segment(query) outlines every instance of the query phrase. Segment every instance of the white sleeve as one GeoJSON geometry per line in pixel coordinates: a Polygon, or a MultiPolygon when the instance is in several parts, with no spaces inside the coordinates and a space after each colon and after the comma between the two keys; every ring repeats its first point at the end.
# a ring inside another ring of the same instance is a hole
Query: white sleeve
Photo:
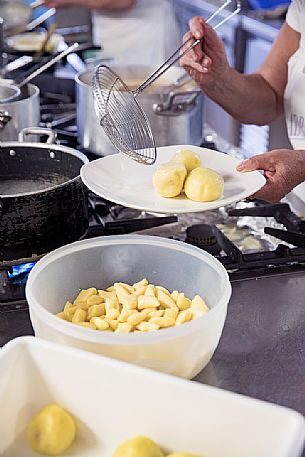
{"type": "Polygon", "coordinates": [[[286,19],[287,24],[297,32],[301,32],[300,21],[302,16],[301,13],[302,11],[301,0],[292,0],[292,2],[289,7],[287,12],[286,19]]]}

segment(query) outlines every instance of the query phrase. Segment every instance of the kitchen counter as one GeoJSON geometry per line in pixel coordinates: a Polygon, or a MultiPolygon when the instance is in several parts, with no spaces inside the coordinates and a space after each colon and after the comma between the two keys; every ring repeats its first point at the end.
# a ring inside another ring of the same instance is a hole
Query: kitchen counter
{"type": "Polygon", "coordinates": [[[241,281],[233,283],[233,293],[228,310],[228,315],[223,334],[218,348],[210,364],[194,380],[293,408],[305,415],[305,276],[303,272],[272,277],[241,281]]]}

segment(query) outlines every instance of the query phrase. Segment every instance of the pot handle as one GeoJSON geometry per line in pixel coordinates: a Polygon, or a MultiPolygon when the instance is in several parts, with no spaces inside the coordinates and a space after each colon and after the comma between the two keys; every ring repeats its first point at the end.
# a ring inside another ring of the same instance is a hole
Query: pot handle
{"type": "Polygon", "coordinates": [[[12,118],[12,116],[6,111],[0,111],[0,130],[3,130],[7,124],[12,118]]]}
{"type": "Polygon", "coordinates": [[[18,140],[21,142],[26,142],[26,136],[31,135],[46,136],[48,137],[46,143],[49,144],[55,144],[56,142],[57,136],[56,132],[52,131],[52,130],[47,128],[33,127],[28,127],[30,128],[25,128],[20,132],[18,136],[18,140]]]}
{"type": "Polygon", "coordinates": [[[192,91],[187,93],[183,92],[170,92],[167,96],[166,100],[162,103],[156,104],[153,105],[153,109],[154,113],[158,115],[169,116],[177,116],[185,113],[190,111],[195,105],[196,101],[198,97],[201,93],[200,91],[192,91]],[[187,96],[186,100],[175,102],[176,97],[185,97],[187,96]]]}

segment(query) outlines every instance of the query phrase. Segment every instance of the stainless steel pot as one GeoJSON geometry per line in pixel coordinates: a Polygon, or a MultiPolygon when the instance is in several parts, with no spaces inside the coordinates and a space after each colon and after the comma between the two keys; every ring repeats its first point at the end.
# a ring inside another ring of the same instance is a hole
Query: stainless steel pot
{"type": "Polygon", "coordinates": [[[40,110],[39,89],[36,85],[29,84],[28,86],[29,96],[9,102],[0,104],[0,141],[17,141],[18,139],[19,132],[25,128],[39,126],[40,118],[40,110]]]}
{"type": "MultiPolygon", "coordinates": [[[[192,81],[177,87],[172,84],[185,74],[184,70],[178,67],[172,67],[162,77],[155,86],[141,94],[137,99],[147,115],[150,122],[157,146],[163,146],[177,144],[190,144],[199,145],[202,139],[203,119],[203,98],[199,89],[192,81]]],[[[83,147],[99,155],[108,155],[118,152],[108,139],[99,123],[94,106],[94,101],[91,89],[92,70],[76,75],[77,121],[79,140],[83,147]]],[[[141,66],[135,66],[113,67],[114,71],[120,75],[129,87],[136,86],[147,78],[153,71],[153,67],[141,66]]]]}
{"type": "Polygon", "coordinates": [[[53,8],[47,10],[47,11],[31,22],[30,22],[33,10],[39,7],[44,5],[45,1],[43,0],[39,0],[35,1],[29,5],[25,2],[21,0],[0,0],[0,16],[3,20],[4,24],[4,35],[9,36],[26,31],[32,30],[36,27],[41,24],[47,19],[55,14],[56,10],[53,8]]]}

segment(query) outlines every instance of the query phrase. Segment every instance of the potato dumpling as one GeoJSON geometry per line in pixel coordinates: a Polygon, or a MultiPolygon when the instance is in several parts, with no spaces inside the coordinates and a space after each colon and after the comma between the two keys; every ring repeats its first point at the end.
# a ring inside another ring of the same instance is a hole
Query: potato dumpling
{"type": "Polygon", "coordinates": [[[156,443],[150,439],[144,436],[139,436],[124,442],[124,443],[119,446],[113,455],[113,457],[164,457],[164,454],[156,443]]]}
{"type": "Polygon", "coordinates": [[[194,169],[201,166],[201,160],[198,154],[195,153],[189,150],[182,150],[178,152],[177,152],[172,159],[172,162],[178,163],[182,163],[185,167],[188,173],[194,169]]]}
{"type": "Polygon", "coordinates": [[[153,184],[158,193],[163,197],[169,198],[177,196],[181,193],[187,173],[184,165],[179,163],[170,162],[161,165],[158,167],[153,176],[153,184]]]}
{"type": "Polygon", "coordinates": [[[45,407],[32,418],[28,426],[28,437],[29,443],[33,450],[40,454],[51,455],[60,455],[71,446],[76,434],[76,425],[72,416],[60,406],[56,404],[51,404],[45,407]]]}
{"type": "Polygon", "coordinates": [[[199,202],[208,202],[213,201],[219,199],[223,192],[224,188],[224,181],[221,175],[211,169],[198,167],[191,171],[186,180],[184,189],[186,196],[190,199],[199,202]]]}

